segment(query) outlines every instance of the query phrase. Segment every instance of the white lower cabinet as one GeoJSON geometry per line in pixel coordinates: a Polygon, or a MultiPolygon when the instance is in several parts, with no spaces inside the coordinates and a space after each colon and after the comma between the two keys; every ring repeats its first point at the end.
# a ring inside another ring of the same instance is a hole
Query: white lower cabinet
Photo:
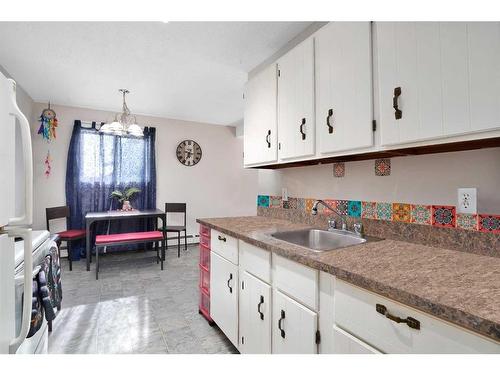
{"type": "Polygon", "coordinates": [[[245,271],[240,274],[240,289],[239,304],[240,308],[239,317],[239,334],[240,338],[239,349],[241,353],[248,354],[271,354],[271,286],[245,271]]]}
{"type": "Polygon", "coordinates": [[[211,316],[230,341],[243,353],[262,354],[360,354],[383,353],[500,353],[500,344],[470,331],[341,280],[328,273],[314,269],[256,247],[219,233],[221,237],[218,252],[211,251],[210,295],[211,299],[211,316]],[[230,260],[239,258],[239,265],[230,260]]]}
{"type": "Polygon", "coordinates": [[[332,354],[379,354],[380,352],[362,341],[346,332],[337,326],[333,326],[333,347],[332,354]]]}
{"type": "Polygon", "coordinates": [[[238,266],[221,257],[213,252],[211,252],[210,293],[210,303],[211,307],[210,311],[211,317],[234,345],[238,348],[238,273],[239,271],[238,266]]]}
{"type": "Polygon", "coordinates": [[[427,353],[431,354],[450,353],[500,353],[500,345],[476,334],[404,305],[337,279],[335,283],[334,300],[334,313],[335,325],[384,353],[405,353],[412,354],[427,353]],[[398,317],[405,320],[399,323],[395,322],[398,317]]]}
{"type": "Polygon", "coordinates": [[[318,314],[277,290],[273,290],[273,309],[272,313],[273,317],[272,328],[272,354],[318,354],[318,346],[316,342],[316,338],[318,323],[318,314]]]}

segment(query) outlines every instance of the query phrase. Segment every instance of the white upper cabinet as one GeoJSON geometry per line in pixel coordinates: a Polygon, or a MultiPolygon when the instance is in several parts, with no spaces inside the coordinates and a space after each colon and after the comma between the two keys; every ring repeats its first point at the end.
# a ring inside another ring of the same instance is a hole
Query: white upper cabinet
{"type": "Polygon", "coordinates": [[[454,136],[500,128],[500,44],[500,23],[496,22],[461,23],[417,22],[381,22],[376,24],[381,140],[381,145],[394,145],[454,136]]]}
{"type": "Polygon", "coordinates": [[[276,65],[272,64],[252,78],[247,83],[245,97],[244,128],[244,164],[249,165],[263,163],[268,163],[277,161],[277,74],[276,65]]]}
{"type": "Polygon", "coordinates": [[[314,46],[313,39],[309,38],[297,46],[278,60],[278,111],[279,159],[291,159],[315,155],[315,133],[314,110],[314,46]]]}
{"type": "Polygon", "coordinates": [[[372,89],[372,62],[371,39],[371,22],[332,22],[319,30],[315,35],[316,103],[316,125],[317,145],[319,153],[323,154],[372,146],[373,142],[372,122],[373,118],[372,89]]]}

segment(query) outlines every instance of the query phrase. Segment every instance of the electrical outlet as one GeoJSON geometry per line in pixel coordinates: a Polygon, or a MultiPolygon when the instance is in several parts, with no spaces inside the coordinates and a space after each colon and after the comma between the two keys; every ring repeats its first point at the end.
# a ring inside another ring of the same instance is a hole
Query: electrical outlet
{"type": "Polygon", "coordinates": [[[282,201],[288,201],[288,195],[287,188],[282,188],[282,201]]]}
{"type": "Polygon", "coordinates": [[[458,188],[458,197],[457,212],[467,214],[477,214],[477,188],[458,188]]]}

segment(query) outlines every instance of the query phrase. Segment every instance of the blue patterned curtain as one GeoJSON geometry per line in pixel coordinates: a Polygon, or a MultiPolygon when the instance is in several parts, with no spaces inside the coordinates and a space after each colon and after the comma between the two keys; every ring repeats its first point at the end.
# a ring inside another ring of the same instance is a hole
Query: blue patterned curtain
{"type": "MultiPolygon", "coordinates": [[[[75,121],[68,153],[66,177],[66,200],[71,212],[70,223],[70,229],[84,229],[86,213],[120,208],[118,202],[110,197],[112,190],[123,190],[130,187],[136,187],[141,190],[130,202],[133,207],[139,209],[149,209],[156,208],[156,176],[155,153],[155,127],[145,127],[143,138],[109,135],[98,132],[94,123],[88,127],[83,127],[80,120],[75,121]]],[[[98,223],[93,231],[92,236],[96,234],[152,230],[154,223],[150,220],[127,220],[108,223],[98,223]]],[[[83,243],[78,246],[74,246],[73,259],[78,259],[83,254],[84,248],[83,243]]],[[[128,248],[137,248],[138,245],[132,245],[128,248]]],[[[107,250],[112,251],[113,247],[107,250]]]]}

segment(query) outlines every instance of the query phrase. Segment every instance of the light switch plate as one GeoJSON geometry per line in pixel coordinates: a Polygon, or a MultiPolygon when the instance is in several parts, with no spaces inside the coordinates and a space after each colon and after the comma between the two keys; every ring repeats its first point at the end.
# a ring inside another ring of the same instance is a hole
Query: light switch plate
{"type": "Polygon", "coordinates": [[[457,212],[465,214],[477,214],[477,188],[459,188],[458,191],[457,212]]]}

